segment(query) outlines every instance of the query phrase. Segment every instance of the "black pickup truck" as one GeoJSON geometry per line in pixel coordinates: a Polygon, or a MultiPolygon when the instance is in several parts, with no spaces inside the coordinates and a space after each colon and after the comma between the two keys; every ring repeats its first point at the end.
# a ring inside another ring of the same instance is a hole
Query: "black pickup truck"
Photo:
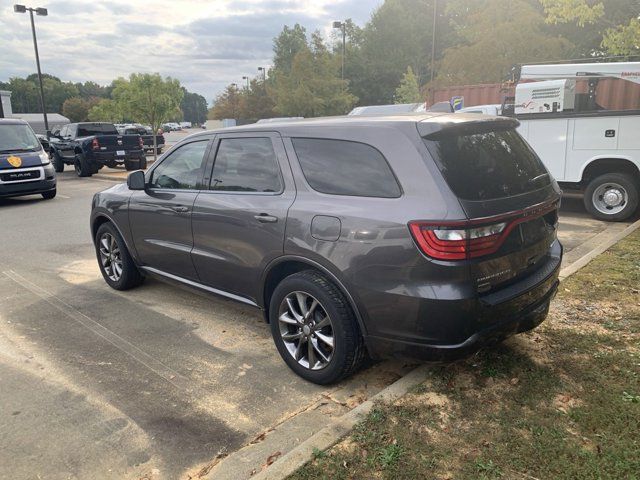
{"type": "Polygon", "coordinates": [[[139,134],[127,135],[120,135],[112,123],[73,123],[63,126],[59,132],[55,132],[50,141],[50,156],[56,172],[62,172],[65,165],[73,165],[79,177],[89,177],[105,166],[113,168],[123,164],[127,170],[145,169],[147,165],[142,139],[139,134]]]}
{"type": "MultiPolygon", "coordinates": [[[[143,147],[145,151],[151,151],[153,154],[154,146],[154,139],[153,130],[149,127],[137,124],[124,124],[126,125],[115,126],[120,134],[139,134],[143,141],[143,147]]],[[[163,135],[155,135],[156,147],[155,145],[157,155],[162,154],[162,150],[165,146],[165,139],[163,135]]]]}

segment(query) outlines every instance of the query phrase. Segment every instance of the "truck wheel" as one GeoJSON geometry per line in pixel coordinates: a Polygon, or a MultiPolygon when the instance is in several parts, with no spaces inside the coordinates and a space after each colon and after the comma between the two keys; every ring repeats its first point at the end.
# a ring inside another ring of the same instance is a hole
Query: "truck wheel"
{"type": "Polygon", "coordinates": [[[143,170],[147,168],[147,161],[146,157],[142,157],[139,162],[139,169],[141,169],[143,170]]]}
{"type": "Polygon", "coordinates": [[[56,151],[52,151],[52,153],[51,157],[55,172],[60,173],[64,171],[64,162],[62,158],[56,151]]]}
{"type": "Polygon", "coordinates": [[[631,217],[638,207],[639,198],[638,181],[633,177],[629,175],[620,173],[608,173],[595,178],[589,182],[584,194],[584,203],[586,208],[595,218],[607,221],[622,221],[631,217]]]}
{"type": "Polygon", "coordinates": [[[138,160],[125,160],[124,164],[126,171],[131,171],[138,170],[139,168],[140,161],[138,160]]]}
{"type": "Polygon", "coordinates": [[[366,354],[364,343],[356,318],[348,302],[340,290],[322,274],[311,269],[288,276],[277,286],[270,301],[269,314],[272,335],[276,346],[282,358],[292,371],[308,381],[322,385],[336,382],[354,373],[361,366],[366,354]]]}
{"type": "Polygon", "coordinates": [[[84,155],[85,154],[77,154],[75,158],[74,165],[76,173],[80,177],[89,177],[93,174],[93,170],[91,166],[84,155]]]}
{"type": "Polygon", "coordinates": [[[139,285],[143,282],[144,278],[141,274],[128,251],[124,241],[115,227],[108,222],[101,225],[96,233],[95,242],[96,253],[100,270],[104,278],[108,285],[117,290],[125,290],[130,289],[139,285]]]}
{"type": "Polygon", "coordinates": [[[156,154],[159,155],[162,153],[162,149],[163,148],[159,147],[156,150],[156,154]]]}

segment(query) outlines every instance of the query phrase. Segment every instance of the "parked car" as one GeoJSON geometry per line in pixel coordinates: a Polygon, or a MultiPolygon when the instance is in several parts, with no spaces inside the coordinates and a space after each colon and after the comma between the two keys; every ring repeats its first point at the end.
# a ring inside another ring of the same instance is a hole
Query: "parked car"
{"type": "Polygon", "coordinates": [[[50,139],[51,149],[50,153],[56,172],[62,172],[65,165],[73,165],[78,176],[83,177],[91,176],[105,166],[112,168],[123,164],[127,170],[145,169],[147,165],[142,139],[139,134],[121,135],[113,124],[109,123],[94,122],[92,123],[73,123],[63,126],[58,135],[50,139]]]}
{"type": "MultiPolygon", "coordinates": [[[[508,336],[534,328],[544,320],[557,287],[562,248],[556,236],[560,190],[535,153],[516,132],[517,120],[469,115],[425,115],[330,118],[199,132],[179,142],[146,172],[130,173],[127,182],[94,195],[90,226],[103,279],[114,289],[124,290],[139,286],[147,274],[231,299],[262,309],[280,355],[290,368],[305,379],[321,384],[338,381],[356,370],[367,353],[375,358],[394,356],[431,359],[452,358],[508,336]]],[[[235,334],[242,335],[242,325],[238,324],[235,334]]]]}
{"type": "Polygon", "coordinates": [[[39,194],[45,199],[53,199],[56,195],[56,179],[54,170],[51,164],[47,153],[27,122],[19,119],[6,119],[0,118],[0,197],[10,197],[39,194]]]}
{"type": "MultiPolygon", "coordinates": [[[[138,134],[142,139],[145,152],[154,152],[154,137],[152,127],[135,124],[126,124],[124,125],[116,126],[119,134],[123,135],[138,134]]],[[[160,155],[165,145],[165,140],[164,135],[160,134],[155,136],[156,146],[156,153],[160,155]]]]}

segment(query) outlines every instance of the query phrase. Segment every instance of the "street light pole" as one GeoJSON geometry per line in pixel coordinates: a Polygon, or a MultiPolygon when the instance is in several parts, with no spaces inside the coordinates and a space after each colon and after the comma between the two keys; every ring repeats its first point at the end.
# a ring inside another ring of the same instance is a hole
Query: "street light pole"
{"type": "Polygon", "coordinates": [[[248,91],[250,87],[249,86],[249,77],[247,76],[243,76],[242,79],[245,80],[246,80],[246,88],[248,91]]]}
{"type": "Polygon", "coordinates": [[[264,67],[258,67],[258,71],[262,73],[263,82],[266,82],[266,68],[264,67]]]}
{"type": "Polygon", "coordinates": [[[14,5],[14,12],[19,13],[25,13],[28,9],[30,16],[31,26],[37,67],[37,71],[39,83],[41,107],[42,107],[45,127],[47,138],[50,138],[50,133],[44,95],[43,83],[38,50],[34,18],[33,14],[35,10],[37,15],[44,16],[48,16],[48,10],[45,8],[28,8],[23,5],[14,5]]]}
{"type": "Polygon", "coordinates": [[[437,9],[437,0],[432,0],[434,1],[433,8],[433,16],[432,37],[432,41],[431,64],[431,70],[430,74],[431,78],[430,80],[431,88],[433,88],[433,84],[435,69],[435,63],[436,41],[436,31],[437,9]]]}

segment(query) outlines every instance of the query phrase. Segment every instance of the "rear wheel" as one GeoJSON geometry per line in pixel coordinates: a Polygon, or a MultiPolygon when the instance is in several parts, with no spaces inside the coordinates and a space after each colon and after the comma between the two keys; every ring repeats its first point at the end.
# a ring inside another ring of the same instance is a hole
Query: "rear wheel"
{"type": "Polygon", "coordinates": [[[80,177],[90,177],[94,173],[92,168],[90,164],[84,155],[85,154],[77,154],[75,158],[74,165],[76,173],[80,177]]]}
{"type": "Polygon", "coordinates": [[[125,243],[115,227],[110,223],[105,223],[99,227],[96,234],[95,243],[96,253],[100,270],[107,284],[117,290],[125,290],[133,288],[139,285],[143,282],[144,278],[139,271],[128,251],[125,243]]]}
{"type": "Polygon", "coordinates": [[[54,189],[49,191],[41,193],[42,197],[46,200],[52,199],[56,197],[57,191],[58,190],[54,189]]]}
{"type": "Polygon", "coordinates": [[[143,170],[147,168],[147,160],[146,156],[140,159],[139,165],[139,169],[141,169],[143,170]]]}
{"type": "Polygon", "coordinates": [[[312,270],[308,270],[288,276],[276,287],[270,302],[270,319],[272,335],[277,348],[284,361],[296,374],[309,381],[319,384],[330,384],[349,376],[359,368],[365,358],[365,346],[354,313],[341,291],[323,275],[312,270]]]}
{"type": "Polygon", "coordinates": [[[138,170],[140,167],[140,160],[125,160],[124,164],[125,168],[127,171],[131,171],[138,170]]]}
{"type": "Polygon", "coordinates": [[[637,180],[632,176],[619,173],[611,173],[599,176],[589,182],[584,194],[584,200],[585,208],[596,218],[607,221],[622,221],[631,217],[636,210],[638,206],[639,193],[637,180]]]}
{"type": "Polygon", "coordinates": [[[61,156],[55,151],[53,151],[51,155],[51,159],[54,167],[55,172],[60,173],[64,171],[64,162],[61,156]]]}

